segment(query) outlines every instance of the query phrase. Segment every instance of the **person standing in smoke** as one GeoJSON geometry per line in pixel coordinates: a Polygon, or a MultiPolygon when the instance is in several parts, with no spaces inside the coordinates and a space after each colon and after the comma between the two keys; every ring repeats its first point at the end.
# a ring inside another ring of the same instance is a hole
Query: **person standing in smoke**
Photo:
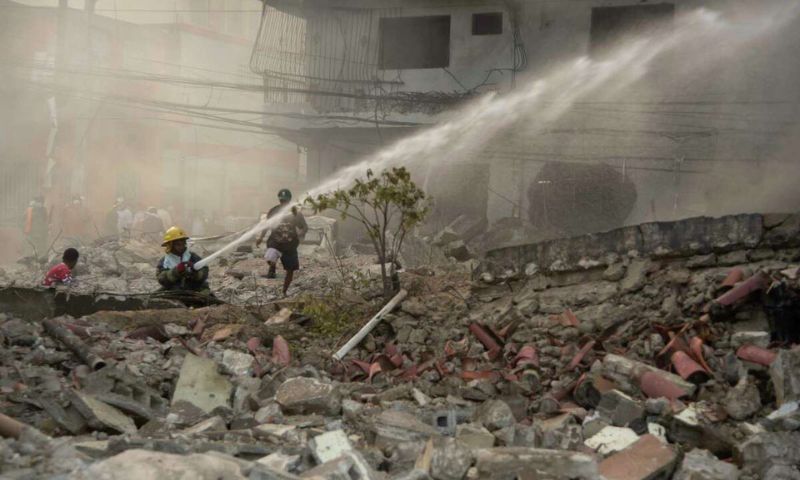
{"type": "Polygon", "coordinates": [[[125,239],[130,239],[134,220],[134,216],[124,199],[119,198],[115,207],[117,215],[117,234],[120,240],[125,239]]]}
{"type": "Polygon", "coordinates": [[[38,195],[30,203],[25,214],[23,231],[29,246],[33,251],[33,256],[38,259],[47,257],[49,220],[47,211],[44,205],[44,197],[38,195]]]}
{"type": "Polygon", "coordinates": [[[90,232],[89,228],[92,224],[91,218],[88,210],[83,203],[81,195],[73,195],[71,202],[66,205],[61,216],[61,233],[66,240],[80,242],[86,240],[89,236],[90,232]]]}
{"type": "MultiPolygon", "coordinates": [[[[293,280],[294,272],[299,270],[299,262],[298,249],[301,239],[305,237],[308,227],[304,217],[298,206],[287,208],[292,198],[291,192],[287,189],[281,189],[278,194],[279,204],[272,208],[267,215],[268,219],[280,214],[280,223],[273,228],[267,240],[267,250],[265,255],[269,268],[266,278],[276,278],[276,261],[280,260],[286,272],[283,285],[283,295],[286,296],[289,287],[293,280]]],[[[269,229],[264,229],[256,241],[256,248],[260,245],[269,229]]]]}

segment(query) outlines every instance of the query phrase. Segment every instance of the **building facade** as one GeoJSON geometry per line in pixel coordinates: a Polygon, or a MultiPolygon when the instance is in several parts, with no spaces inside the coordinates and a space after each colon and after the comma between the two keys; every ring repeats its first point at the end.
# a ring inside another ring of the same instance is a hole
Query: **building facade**
{"type": "Polygon", "coordinates": [[[782,208],[780,202],[755,204],[740,197],[747,183],[769,182],[769,165],[785,161],[798,117],[796,85],[800,69],[790,54],[800,43],[793,11],[778,21],[783,2],[775,1],[756,7],[745,1],[684,0],[641,2],[626,0],[523,1],[451,0],[268,0],[250,67],[264,78],[266,111],[300,112],[308,117],[283,123],[291,130],[283,136],[305,148],[309,185],[313,185],[340,169],[398,140],[457,116],[460,106],[493,91],[503,96],[554,78],[553,72],[575,61],[612,62],[619,46],[642,41],[641,58],[664,49],[655,61],[643,62],[639,80],[625,84],[617,73],[555,118],[542,123],[534,110],[465,159],[449,166],[430,158],[425,178],[445,220],[460,213],[485,214],[490,221],[517,216],[558,234],[574,234],[632,223],[756,209],[782,208]],[[681,38],[668,50],[657,43],[672,31],[681,38]],[[710,44],[690,43],[694,37],[710,44]],[[573,215],[578,221],[561,221],[573,215]]]}

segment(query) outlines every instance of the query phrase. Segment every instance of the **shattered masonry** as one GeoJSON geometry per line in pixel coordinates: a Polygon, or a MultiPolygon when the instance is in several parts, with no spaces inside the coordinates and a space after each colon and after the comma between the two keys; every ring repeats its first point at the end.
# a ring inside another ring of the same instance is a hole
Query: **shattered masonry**
{"type": "MultiPolygon", "coordinates": [[[[700,218],[627,227],[605,233],[489,251],[474,282],[457,264],[407,270],[402,279],[410,295],[339,363],[330,357],[346,340],[315,337],[298,299],[258,306],[238,305],[95,312],[87,315],[50,318],[46,324],[0,313],[0,424],[0,475],[10,478],[80,478],[371,479],[389,478],[478,479],[721,479],[800,478],[800,351],[791,347],[799,341],[800,214],[700,218]]],[[[448,245],[461,239],[449,231],[444,239],[448,245]]],[[[310,275],[309,288],[325,275],[310,275]]]]}

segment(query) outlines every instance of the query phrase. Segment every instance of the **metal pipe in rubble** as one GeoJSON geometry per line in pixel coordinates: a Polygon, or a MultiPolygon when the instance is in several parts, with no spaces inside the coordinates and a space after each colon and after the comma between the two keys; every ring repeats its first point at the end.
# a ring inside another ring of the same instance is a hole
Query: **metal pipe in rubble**
{"type": "Polygon", "coordinates": [[[92,352],[90,348],[74,334],[56,320],[52,319],[47,319],[42,322],[45,332],[68,348],[84,362],[94,371],[98,370],[106,366],[106,362],[92,352]]]}
{"type": "Polygon", "coordinates": [[[18,439],[24,434],[25,434],[27,440],[32,440],[42,446],[46,446],[53,439],[35,428],[16,420],[16,419],[0,413],[0,437],[18,439]]]}
{"type": "Polygon", "coordinates": [[[301,207],[300,203],[292,205],[288,205],[276,213],[272,218],[263,220],[258,223],[235,240],[224,246],[215,252],[197,262],[194,266],[195,269],[201,269],[207,266],[219,257],[251,239],[260,232],[266,229],[274,227],[280,220],[281,214],[293,206],[301,207]]]}
{"type": "Polygon", "coordinates": [[[389,312],[407,296],[407,290],[400,290],[369,322],[338,351],[333,355],[333,359],[340,360],[366,336],[382,319],[389,312]]]}

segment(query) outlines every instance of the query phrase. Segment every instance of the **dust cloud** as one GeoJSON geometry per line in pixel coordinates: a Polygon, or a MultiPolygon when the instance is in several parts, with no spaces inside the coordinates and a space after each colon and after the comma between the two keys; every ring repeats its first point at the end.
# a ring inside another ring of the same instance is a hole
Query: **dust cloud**
{"type": "MultiPolygon", "coordinates": [[[[520,200],[520,214],[531,207],[524,198],[538,171],[548,162],[609,164],[636,185],[637,195],[625,223],[740,212],[796,210],[798,195],[793,180],[797,178],[798,82],[800,70],[795,53],[800,43],[797,2],[737,2],[723,9],[680,7],[669,29],[641,31],[602,55],[566,55],[541,72],[534,56],[512,92],[485,94],[447,115],[435,125],[389,145],[313,185],[298,170],[299,149],[278,129],[265,128],[269,117],[283,115],[278,109],[264,112],[260,78],[246,69],[252,43],[237,41],[220,48],[203,36],[158,25],[143,25],[70,10],[66,37],[59,37],[57,9],[4,8],[0,20],[6,50],[0,76],[0,102],[7,106],[0,118],[0,138],[3,193],[0,202],[6,240],[15,236],[30,200],[42,194],[56,222],[62,209],[78,197],[91,213],[86,228],[89,238],[112,233],[107,217],[118,197],[136,209],[161,208],[197,236],[244,229],[272,204],[276,190],[285,187],[312,195],[345,185],[367,169],[406,164],[423,177],[436,165],[487,163],[491,172],[490,186],[520,200]]],[[[259,224],[232,245],[240,244],[265,225],[259,224]]],[[[237,27],[254,37],[256,27],[242,23],[237,27]]],[[[17,239],[16,253],[25,247],[17,239]]]]}

